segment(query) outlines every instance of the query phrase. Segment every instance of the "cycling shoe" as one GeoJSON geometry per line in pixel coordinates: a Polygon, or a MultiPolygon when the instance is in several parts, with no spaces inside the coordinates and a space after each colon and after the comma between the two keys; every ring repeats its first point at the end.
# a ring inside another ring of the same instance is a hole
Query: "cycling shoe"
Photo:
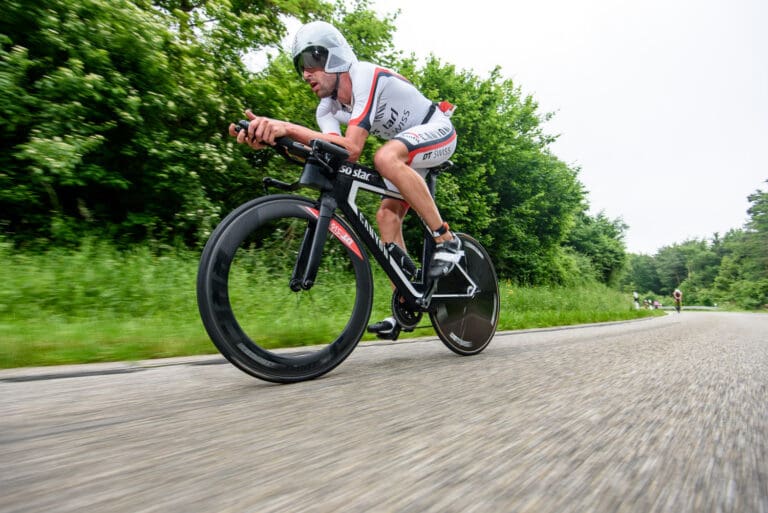
{"type": "Polygon", "coordinates": [[[389,317],[381,321],[373,324],[372,324],[367,327],[368,332],[376,334],[378,338],[386,340],[395,340],[398,338],[401,328],[398,322],[393,317],[389,317]]]}
{"type": "Polygon", "coordinates": [[[460,239],[454,234],[452,239],[437,244],[435,251],[429,266],[428,276],[433,279],[439,278],[450,273],[463,256],[462,245],[460,239]]]}

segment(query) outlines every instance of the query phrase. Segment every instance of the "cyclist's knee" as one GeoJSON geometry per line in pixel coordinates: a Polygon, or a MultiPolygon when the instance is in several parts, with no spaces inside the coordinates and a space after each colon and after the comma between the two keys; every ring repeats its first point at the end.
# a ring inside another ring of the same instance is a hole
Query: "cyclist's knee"
{"type": "Polygon", "coordinates": [[[391,140],[386,143],[380,148],[376,152],[374,156],[374,167],[384,175],[388,174],[388,171],[392,169],[394,165],[406,164],[408,157],[408,151],[405,145],[401,141],[391,140]]]}

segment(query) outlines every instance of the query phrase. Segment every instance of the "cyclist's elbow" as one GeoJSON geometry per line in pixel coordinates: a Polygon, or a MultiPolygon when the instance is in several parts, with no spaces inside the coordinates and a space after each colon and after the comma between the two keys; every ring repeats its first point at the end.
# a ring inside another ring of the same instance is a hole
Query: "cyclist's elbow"
{"type": "Polygon", "coordinates": [[[348,161],[353,162],[357,162],[361,155],[363,147],[363,145],[358,144],[350,138],[338,135],[339,134],[330,134],[330,136],[326,135],[324,139],[345,149],[349,155],[348,161]]]}
{"type": "Polygon", "coordinates": [[[349,152],[349,161],[355,162],[359,160],[366,142],[366,140],[368,133],[356,126],[350,126],[340,142],[343,147],[349,152]]]}
{"type": "Polygon", "coordinates": [[[349,155],[348,161],[353,162],[357,162],[361,155],[362,151],[362,147],[357,147],[350,145],[345,145],[345,149],[348,151],[349,155]]]}

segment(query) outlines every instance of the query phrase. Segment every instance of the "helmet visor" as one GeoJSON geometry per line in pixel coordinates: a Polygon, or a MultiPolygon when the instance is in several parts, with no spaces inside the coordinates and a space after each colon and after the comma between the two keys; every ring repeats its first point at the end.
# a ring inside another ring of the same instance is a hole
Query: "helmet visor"
{"type": "Polygon", "coordinates": [[[317,46],[312,46],[307,48],[297,55],[294,60],[294,64],[297,71],[301,76],[306,68],[318,68],[325,69],[328,58],[328,50],[325,48],[317,46]]]}

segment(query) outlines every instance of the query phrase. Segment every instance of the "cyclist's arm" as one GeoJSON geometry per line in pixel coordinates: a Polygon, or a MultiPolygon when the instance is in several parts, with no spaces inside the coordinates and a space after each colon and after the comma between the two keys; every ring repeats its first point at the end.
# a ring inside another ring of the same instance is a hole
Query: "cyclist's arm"
{"type": "Polygon", "coordinates": [[[250,123],[247,131],[234,132],[234,124],[230,125],[230,135],[236,136],[238,142],[247,144],[254,149],[264,148],[265,144],[272,145],[277,138],[286,136],[306,145],[313,139],[322,139],[344,147],[350,154],[350,160],[355,161],[359,158],[365,143],[368,133],[365,129],[355,126],[349,126],[345,135],[333,134],[325,134],[294,123],[257,116],[247,109],[246,114],[250,123]]]}
{"type": "Polygon", "coordinates": [[[287,123],[285,135],[304,144],[308,144],[312,139],[320,139],[325,140],[343,147],[348,151],[350,155],[349,160],[353,162],[357,161],[361,154],[367,138],[368,134],[366,130],[356,126],[348,126],[345,135],[341,135],[333,133],[321,133],[300,125],[287,123]]]}

